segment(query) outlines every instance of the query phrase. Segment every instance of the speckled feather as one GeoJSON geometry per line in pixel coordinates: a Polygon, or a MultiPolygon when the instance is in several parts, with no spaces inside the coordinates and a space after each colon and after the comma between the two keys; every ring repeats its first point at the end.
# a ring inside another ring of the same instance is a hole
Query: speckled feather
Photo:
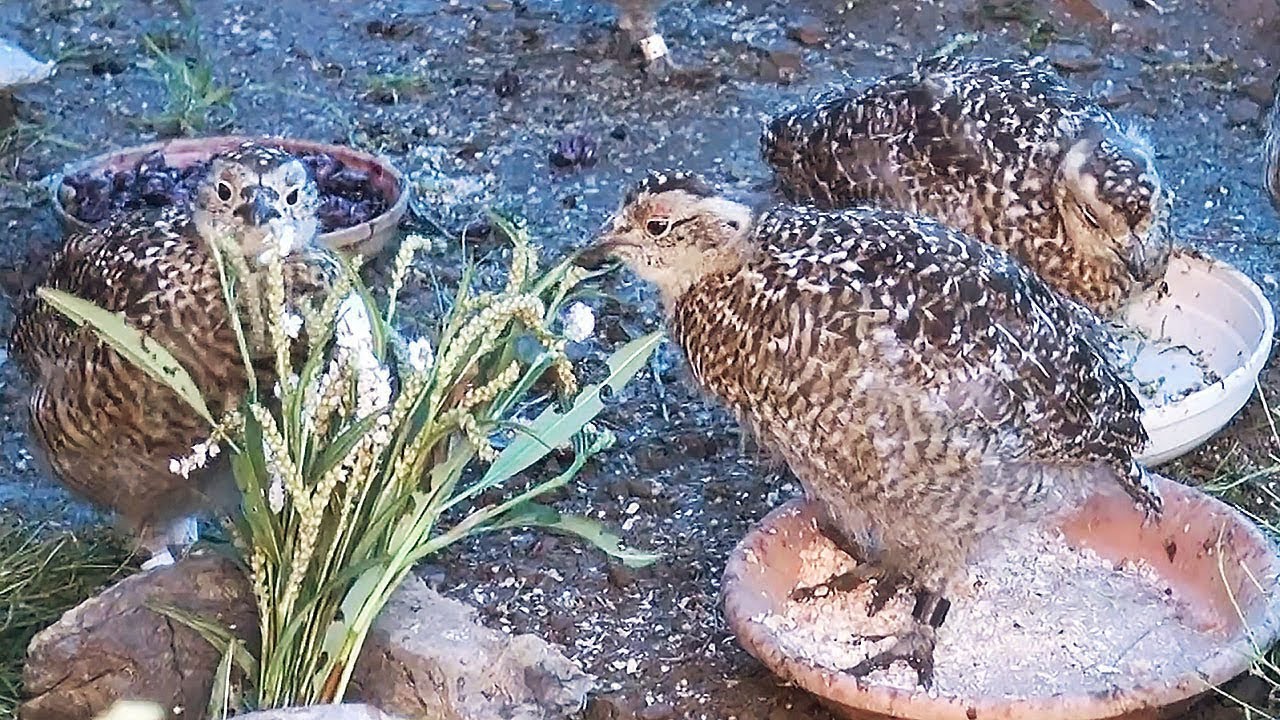
{"type": "Polygon", "coordinates": [[[901,570],[931,591],[962,592],[963,572],[977,543],[1073,506],[1098,482],[1119,482],[1141,505],[1158,512],[1159,496],[1133,455],[1147,440],[1137,398],[1100,357],[1056,292],[1002,251],[928,220],[889,210],[865,209],[825,212],[810,208],[779,208],[760,216],[752,232],[753,250],[740,267],[701,278],[670,307],[673,335],[686,353],[695,378],[706,391],[727,403],[764,443],[782,455],[810,493],[827,509],[831,524],[886,565],[901,570]],[[876,530],[871,537],[852,532],[867,523],[876,530]]]}
{"type": "MultiPolygon", "coordinates": [[[[210,471],[188,480],[170,472],[169,459],[188,454],[193,444],[207,438],[208,426],[166,386],[155,381],[100,341],[90,327],[77,327],[31,292],[21,302],[10,347],[34,382],[29,406],[34,435],[52,474],[72,490],[117,513],[136,529],[177,517],[205,504],[216,473],[210,471]]],[[[88,299],[108,310],[124,312],[129,322],[161,343],[188,369],[215,416],[235,405],[245,385],[244,368],[223,299],[215,263],[184,210],[169,209],[158,215],[123,217],[105,228],[70,236],[52,259],[43,284],[88,299]]],[[[297,253],[287,263],[287,279],[293,293],[319,292],[333,282],[337,268],[319,253],[297,253]]],[[[271,387],[270,362],[262,362],[260,381],[271,387]]]]}
{"type": "Polygon", "coordinates": [[[884,79],[865,91],[832,99],[777,117],[761,137],[765,159],[774,168],[778,186],[789,199],[831,208],[866,202],[929,215],[949,226],[1010,251],[1060,290],[1107,315],[1135,292],[1162,280],[1171,248],[1165,226],[1170,195],[1152,169],[1134,160],[1136,151],[1149,156],[1149,149],[1102,108],[1073,90],[1048,67],[1001,60],[940,57],[921,62],[913,71],[884,79]],[[1069,238],[1052,192],[1055,173],[1072,144],[1089,137],[1101,144],[1082,169],[1098,179],[1098,194],[1131,223],[1145,223],[1150,215],[1150,230],[1142,237],[1106,242],[1101,247],[1080,247],[1069,238]]]}

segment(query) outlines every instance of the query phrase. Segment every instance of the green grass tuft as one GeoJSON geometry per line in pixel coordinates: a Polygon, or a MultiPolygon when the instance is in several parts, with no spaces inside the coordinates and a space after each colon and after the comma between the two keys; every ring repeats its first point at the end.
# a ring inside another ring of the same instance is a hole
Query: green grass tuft
{"type": "Polygon", "coordinates": [[[8,521],[0,524],[0,718],[12,718],[22,695],[21,680],[27,646],[34,635],[58,619],[65,612],[91,596],[109,582],[127,573],[130,568],[130,553],[118,538],[100,531],[81,533],[50,530],[41,526],[27,526],[8,521]]]}
{"type": "Polygon", "coordinates": [[[198,51],[195,58],[182,57],[177,52],[161,47],[153,36],[145,35],[140,42],[152,57],[149,68],[165,88],[165,107],[163,112],[144,118],[144,124],[164,134],[185,135],[226,124],[234,113],[231,88],[220,83],[214,76],[211,64],[198,51]]]}

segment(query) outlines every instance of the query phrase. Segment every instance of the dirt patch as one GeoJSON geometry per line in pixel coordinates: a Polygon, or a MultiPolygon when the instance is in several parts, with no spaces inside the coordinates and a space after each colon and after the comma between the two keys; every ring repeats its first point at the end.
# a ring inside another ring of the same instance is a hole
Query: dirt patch
{"type": "MultiPolygon", "coordinates": [[[[659,21],[677,61],[694,71],[664,85],[647,80],[616,51],[608,4],[552,0],[468,2],[424,0],[354,3],[97,0],[10,0],[0,5],[0,33],[61,64],[54,80],[19,94],[18,120],[0,156],[0,284],[10,295],[30,280],[30,268],[58,242],[58,228],[37,180],[69,160],[153,139],[154,116],[173,113],[144,40],[179,57],[202,57],[216,82],[231,88],[234,110],[210,108],[206,129],[281,134],[350,144],[388,154],[419,182],[437,222],[479,254],[496,250],[482,220],[485,203],[520,212],[550,259],[586,242],[639,171],[679,167],[702,170],[731,190],[748,191],[766,177],[756,142],[764,117],[838,82],[860,87],[962,32],[981,32],[983,50],[1007,55],[1034,47],[1070,71],[1069,79],[1148,131],[1179,197],[1174,220],[1182,239],[1245,270],[1275,299],[1280,224],[1262,194],[1258,120],[1277,61],[1275,4],[1259,3],[1247,19],[1223,18],[1215,2],[1148,3],[1030,0],[982,2],[877,3],[675,0],[664,8],[659,21]]],[[[621,443],[564,495],[564,504],[623,528],[628,539],[662,551],[664,561],[641,572],[614,566],[574,542],[543,534],[515,533],[478,540],[438,558],[420,573],[448,594],[478,605],[491,624],[560,641],[609,691],[587,711],[591,718],[829,718],[809,695],[785,686],[738,648],[722,620],[718,585],[727,553],[752,524],[797,490],[745,445],[728,416],[694,396],[677,355],[668,346],[603,416],[621,443]]],[[[9,363],[0,372],[5,412],[0,425],[0,507],[74,524],[100,521],[34,469],[22,419],[25,388],[9,363]]],[[[1261,403],[1255,400],[1227,432],[1192,457],[1163,470],[1175,478],[1198,482],[1255,472],[1280,451],[1261,403]]],[[[655,297],[628,275],[609,279],[597,338],[571,349],[584,368],[656,324],[655,297]]],[[[460,243],[441,243],[415,268],[406,297],[409,322],[427,327],[436,315],[435,283],[447,287],[459,277],[460,243]]],[[[1233,489],[1231,497],[1272,517],[1280,516],[1269,477],[1260,477],[1233,489]]],[[[1280,377],[1273,367],[1262,390],[1274,398],[1280,377]]],[[[8,326],[12,312],[7,299],[0,303],[0,326],[8,326]]]]}

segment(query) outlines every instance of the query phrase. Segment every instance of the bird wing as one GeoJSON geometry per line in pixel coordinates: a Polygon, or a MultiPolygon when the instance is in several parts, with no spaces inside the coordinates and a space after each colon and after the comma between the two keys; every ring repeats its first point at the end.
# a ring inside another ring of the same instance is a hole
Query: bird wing
{"type": "Polygon", "coordinates": [[[1071,134],[1063,122],[1084,125],[1093,121],[1114,128],[1114,121],[1086,95],[1076,92],[1049,66],[1043,63],[1026,63],[1003,59],[937,57],[923,61],[907,76],[906,85],[927,88],[930,106],[940,115],[942,124],[955,134],[962,135],[973,150],[1000,166],[1003,154],[1018,154],[1020,144],[1051,142],[1062,134],[1071,134]]]}
{"type": "MultiPolygon", "coordinates": [[[[199,274],[189,273],[190,265],[198,264],[203,252],[190,227],[186,213],[172,210],[153,215],[131,214],[107,226],[68,236],[62,247],[52,256],[42,284],[91,301],[107,310],[122,312],[145,331],[151,325],[166,295],[189,296],[184,284],[199,280],[199,274]]],[[[38,297],[33,287],[20,301],[10,346],[20,358],[28,361],[57,359],[65,356],[70,346],[93,330],[80,328],[38,297]]]]}
{"type": "Polygon", "coordinates": [[[872,208],[822,213],[805,207],[766,212],[755,228],[762,251],[754,267],[766,284],[761,296],[790,297],[790,304],[819,308],[818,321],[802,330],[812,335],[805,347],[813,361],[834,363],[849,345],[873,337],[881,339],[882,359],[896,366],[895,377],[921,390],[950,393],[957,422],[984,424],[993,437],[1016,433],[1018,440],[1002,449],[1011,461],[1017,455],[1054,462],[1104,462],[1126,475],[1133,471],[1132,452],[1147,441],[1137,398],[1087,340],[1074,312],[1047,285],[999,249],[978,242],[924,218],[872,208]]]}

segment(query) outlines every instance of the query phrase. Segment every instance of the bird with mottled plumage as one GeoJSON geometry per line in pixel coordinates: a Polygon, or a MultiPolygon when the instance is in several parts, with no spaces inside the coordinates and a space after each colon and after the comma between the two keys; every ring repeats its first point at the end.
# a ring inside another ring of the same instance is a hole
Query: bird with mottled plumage
{"type": "Polygon", "coordinates": [[[942,56],[924,60],[909,72],[884,78],[864,91],[841,96],[776,117],[762,135],[762,148],[780,190],[790,200],[831,208],[867,203],[928,215],[955,229],[1004,249],[1027,264],[1053,286],[1109,319],[1134,295],[1163,281],[1171,249],[1167,218],[1173,197],[1157,170],[1151,145],[1133,129],[1121,125],[1108,111],[1072,89],[1044,63],[942,56]]]}
{"type": "Polygon", "coordinates": [[[906,658],[928,684],[935,633],[953,596],[966,592],[967,570],[979,554],[1069,510],[1093,492],[1123,489],[1150,514],[1159,514],[1162,501],[1146,470],[1134,457],[1147,440],[1137,398],[1089,341],[1060,295],[1007,253],[919,215],[873,207],[833,210],[783,205],[760,213],[723,196],[694,174],[652,174],[631,190],[586,262],[613,255],[658,289],[672,339],[682,348],[697,385],[727,406],[764,446],[781,456],[822,511],[824,533],[878,577],[874,614],[902,583],[917,593],[916,628],[900,636],[895,646],[850,670],[859,676],[906,658]]]}
{"type": "Polygon", "coordinates": [[[1280,73],[1278,73],[1272,85],[1273,101],[1268,114],[1264,146],[1265,173],[1264,182],[1272,203],[1276,210],[1280,212],[1280,73]]]}
{"type": "MultiPolygon", "coordinates": [[[[189,372],[215,417],[236,406],[247,387],[247,376],[209,243],[227,236],[243,250],[249,268],[256,269],[263,254],[285,250],[286,282],[297,298],[317,298],[338,277],[331,257],[317,245],[319,192],[301,161],[281,151],[250,143],[215,158],[190,210],[169,208],[160,213],[123,215],[104,227],[68,236],[38,285],[64,291],[125,315],[129,323],[165,347],[189,372]]],[[[187,527],[187,514],[235,499],[226,464],[215,464],[186,478],[171,471],[171,460],[191,454],[193,446],[209,437],[209,425],[174,393],[101,341],[92,327],[75,325],[32,292],[22,299],[9,346],[33,384],[29,404],[32,434],[48,471],[70,490],[117,514],[155,557],[164,554],[175,530],[187,527]]],[[[258,382],[273,385],[272,366],[264,349],[258,382]]]]}

